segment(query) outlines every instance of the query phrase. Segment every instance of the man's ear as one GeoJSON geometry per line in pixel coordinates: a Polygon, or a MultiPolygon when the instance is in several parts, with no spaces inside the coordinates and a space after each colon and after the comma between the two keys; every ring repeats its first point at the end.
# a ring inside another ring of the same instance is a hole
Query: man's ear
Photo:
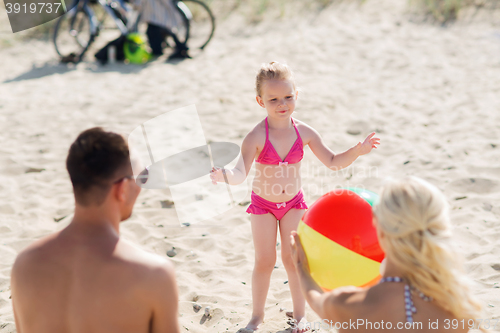
{"type": "Polygon", "coordinates": [[[260,97],[262,96],[257,95],[256,98],[257,103],[262,107],[265,108],[265,106],[262,98],[260,97]]]}
{"type": "Polygon", "coordinates": [[[126,179],[123,179],[123,180],[115,184],[113,184],[113,190],[112,188],[113,194],[114,196],[117,201],[124,202],[126,199],[126,187],[125,185],[126,179]]]}

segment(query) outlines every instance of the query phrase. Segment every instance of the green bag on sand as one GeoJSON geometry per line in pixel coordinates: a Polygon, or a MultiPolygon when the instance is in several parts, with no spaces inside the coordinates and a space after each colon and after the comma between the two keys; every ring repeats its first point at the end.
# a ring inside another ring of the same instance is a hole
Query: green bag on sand
{"type": "Polygon", "coordinates": [[[147,47],[145,38],[141,34],[137,33],[131,33],[126,36],[126,39],[124,45],[124,51],[125,59],[131,63],[138,64],[142,64],[148,62],[152,57],[151,53],[149,52],[147,47]]]}

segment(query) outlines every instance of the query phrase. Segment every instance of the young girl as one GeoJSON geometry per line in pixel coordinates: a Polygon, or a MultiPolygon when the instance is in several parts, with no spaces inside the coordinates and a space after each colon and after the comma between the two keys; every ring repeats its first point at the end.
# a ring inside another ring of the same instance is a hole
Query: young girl
{"type": "Polygon", "coordinates": [[[291,257],[290,234],[296,229],[301,218],[307,208],[301,187],[300,169],[304,146],[308,145],[312,151],[326,167],[337,170],[347,167],[360,156],[368,153],[379,144],[379,139],[373,137],[375,133],[370,134],[364,141],[342,153],[336,154],[325,145],[320,136],[314,129],[302,122],[292,118],[298,95],[292,72],[287,65],[274,62],[262,66],[256,77],[256,99],[258,104],[267,111],[267,117],[253,128],[244,139],[241,148],[241,157],[234,169],[228,170],[214,168],[210,175],[213,182],[227,182],[231,184],[240,184],[245,180],[254,160],[256,161],[256,175],[252,185],[251,204],[247,210],[250,215],[255,254],[255,263],[252,280],[253,315],[246,328],[255,331],[264,318],[264,309],[272,272],[276,262],[276,249],[277,225],[280,229],[282,261],[287,273],[293,304],[293,318],[297,323],[304,319],[305,309],[305,300],[301,292],[297,274],[291,257]]]}

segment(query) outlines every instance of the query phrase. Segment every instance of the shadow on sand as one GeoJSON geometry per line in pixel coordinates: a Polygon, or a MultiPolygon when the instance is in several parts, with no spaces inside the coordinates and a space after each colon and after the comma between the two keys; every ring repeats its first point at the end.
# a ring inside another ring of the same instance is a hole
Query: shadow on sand
{"type": "Polygon", "coordinates": [[[68,72],[72,71],[76,69],[75,67],[71,68],[67,64],[63,64],[50,62],[40,66],[33,66],[29,71],[22,74],[14,78],[8,79],[2,82],[7,83],[28,80],[36,79],[55,74],[64,74],[68,72]]]}
{"type": "Polygon", "coordinates": [[[69,63],[63,63],[52,60],[40,66],[33,65],[30,70],[13,78],[7,79],[2,83],[9,83],[37,79],[56,74],[60,74],[62,75],[82,68],[86,71],[95,73],[118,72],[124,74],[133,74],[137,73],[151,65],[159,62],[171,65],[177,65],[185,59],[175,59],[167,60],[157,59],[159,60],[143,64],[126,64],[122,62],[118,62],[113,64],[105,64],[103,65],[96,61],[84,61],[77,64],[69,63]]]}

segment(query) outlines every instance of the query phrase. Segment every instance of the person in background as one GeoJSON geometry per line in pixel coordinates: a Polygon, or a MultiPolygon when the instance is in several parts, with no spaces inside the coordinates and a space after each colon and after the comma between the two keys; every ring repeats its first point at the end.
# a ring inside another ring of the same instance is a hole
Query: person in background
{"type": "Polygon", "coordinates": [[[146,32],[153,55],[160,56],[163,54],[163,47],[166,37],[171,36],[175,43],[174,51],[169,57],[169,59],[180,58],[191,58],[188,54],[188,48],[185,42],[181,42],[177,36],[178,28],[183,24],[183,18],[174,0],[135,0],[134,5],[137,10],[141,12],[140,21],[149,24],[146,32]]]}

